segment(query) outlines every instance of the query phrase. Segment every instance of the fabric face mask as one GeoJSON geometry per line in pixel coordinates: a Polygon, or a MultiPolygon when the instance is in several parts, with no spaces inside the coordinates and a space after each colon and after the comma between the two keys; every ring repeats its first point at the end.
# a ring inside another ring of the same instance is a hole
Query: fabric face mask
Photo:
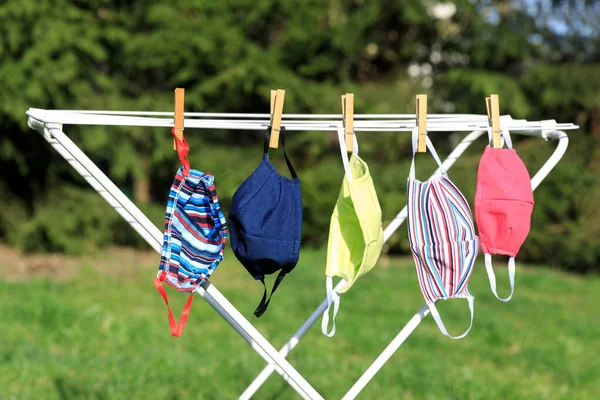
{"type": "MultiPolygon", "coordinates": [[[[504,149],[498,149],[487,146],[479,163],[475,199],[475,213],[482,250],[485,255],[485,264],[492,292],[501,301],[508,302],[514,293],[515,257],[529,232],[534,200],[530,177],[524,164],[512,147],[512,142],[508,131],[502,130],[502,136],[508,148],[504,149]],[[509,255],[508,269],[511,292],[507,298],[499,298],[496,289],[496,280],[492,266],[491,254],[509,255]]],[[[491,129],[488,133],[491,141],[491,129]]]]}
{"type": "Polygon", "coordinates": [[[183,166],[179,169],[172,184],[166,210],[163,248],[157,278],[152,281],[163,298],[169,310],[169,320],[172,336],[180,337],[189,314],[193,298],[193,294],[210,276],[222,260],[228,231],[225,218],[221,211],[219,201],[214,184],[214,177],[210,174],[187,168],[183,166]],[[190,295],[182,313],[179,323],[176,323],[169,305],[167,295],[162,283],[163,281],[180,292],[189,292],[190,295]]]}
{"type": "Polygon", "coordinates": [[[371,176],[367,165],[358,155],[357,135],[353,135],[354,143],[352,156],[348,159],[343,129],[339,129],[338,136],[345,173],[338,199],[331,218],[328,245],[326,273],[326,286],[328,306],[323,315],[322,322],[322,333],[331,338],[335,333],[335,318],[339,309],[340,295],[350,289],[359,277],[367,273],[375,266],[383,246],[383,235],[381,210],[371,176]],[[345,283],[338,293],[333,291],[333,276],[344,279],[345,283]],[[334,307],[331,333],[327,332],[329,320],[329,310],[333,302],[334,307]]]}
{"type": "Polygon", "coordinates": [[[455,185],[451,182],[443,168],[431,141],[427,137],[427,147],[439,166],[440,173],[424,182],[415,179],[414,158],[417,144],[418,128],[412,131],[413,156],[410,169],[407,193],[408,215],[407,220],[411,252],[415,261],[417,274],[420,287],[431,314],[442,333],[450,338],[459,339],[467,335],[472,325],[474,311],[473,307],[474,299],[467,287],[478,251],[479,241],[475,231],[470,208],[465,198],[455,185]],[[455,337],[449,335],[434,304],[439,300],[445,300],[463,297],[468,301],[471,317],[469,328],[462,335],[455,337]]]}
{"type": "Polygon", "coordinates": [[[261,281],[265,289],[262,299],[254,313],[259,318],[267,309],[271,297],[283,279],[296,265],[299,258],[302,218],[302,201],[300,189],[300,181],[285,151],[285,128],[281,127],[280,137],[286,162],[292,177],[292,180],[279,174],[269,160],[268,153],[271,127],[266,131],[263,159],[255,171],[242,183],[233,196],[229,218],[230,240],[233,251],[240,262],[255,279],[261,281]],[[271,294],[268,299],[264,276],[280,271],[275,281],[271,294]]]}

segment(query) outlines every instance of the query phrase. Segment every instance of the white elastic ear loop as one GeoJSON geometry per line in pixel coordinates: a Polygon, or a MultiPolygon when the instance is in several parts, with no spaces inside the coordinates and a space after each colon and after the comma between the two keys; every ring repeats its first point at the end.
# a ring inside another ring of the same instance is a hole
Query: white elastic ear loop
{"type": "MultiPolygon", "coordinates": [[[[418,127],[414,127],[412,130],[412,157],[409,175],[410,180],[415,178],[415,165],[414,161],[417,148],[418,127]]],[[[430,152],[432,156],[438,165],[439,169],[439,174],[444,175],[446,174],[441,161],[429,137],[426,137],[426,145],[430,152]]]]}
{"type": "MultiPolygon", "coordinates": [[[[508,149],[512,149],[513,148],[510,133],[507,129],[501,129],[501,146],[502,148],[505,142],[507,144],[506,145],[508,149]]],[[[488,134],[488,138],[489,140],[488,146],[491,146],[492,140],[492,128],[488,126],[487,130],[488,134]]]]}
{"type": "Polygon", "coordinates": [[[409,173],[409,178],[414,180],[415,176],[415,165],[414,161],[416,152],[417,143],[418,131],[418,127],[416,126],[412,129],[411,133],[412,141],[412,158],[409,173]]]}
{"type": "Polygon", "coordinates": [[[358,155],[358,147],[357,136],[355,132],[354,131],[352,135],[353,141],[353,148],[352,153],[356,155],[358,155]]]}
{"type": "Polygon", "coordinates": [[[514,257],[510,257],[508,264],[508,268],[509,280],[511,291],[510,295],[506,298],[500,298],[497,293],[496,284],[496,280],[492,265],[492,259],[491,254],[486,253],[484,256],[485,260],[485,265],[490,284],[491,289],[493,294],[497,297],[497,299],[503,302],[507,302],[510,301],[514,292],[515,265],[515,261],[514,257]]]}
{"type": "Polygon", "coordinates": [[[448,332],[445,327],[434,303],[429,303],[428,307],[432,316],[441,332],[446,336],[452,339],[461,339],[465,337],[469,332],[472,326],[474,314],[474,298],[471,296],[465,298],[468,303],[471,317],[470,318],[470,324],[468,328],[464,333],[459,336],[451,336],[448,332]]]}
{"type": "Polygon", "coordinates": [[[332,277],[327,276],[326,281],[326,286],[328,306],[326,310],[324,311],[322,319],[322,332],[325,336],[329,337],[333,337],[336,331],[335,320],[337,314],[339,310],[340,296],[338,293],[333,291],[333,284],[332,277]],[[329,310],[333,302],[334,308],[332,322],[332,328],[330,332],[327,332],[328,328],[329,320],[329,310]]]}
{"type": "Polygon", "coordinates": [[[501,129],[501,136],[504,140],[508,149],[513,149],[512,141],[511,138],[510,133],[509,131],[505,129],[501,129]]]}
{"type": "MultiPolygon", "coordinates": [[[[346,148],[344,135],[345,133],[343,127],[339,126],[337,130],[338,136],[338,140],[343,164],[346,175],[348,181],[352,181],[352,175],[349,163],[347,152],[347,148],[346,148]]],[[[353,135],[354,139],[353,140],[353,153],[358,154],[358,146],[356,138],[356,135],[353,135]]]]}

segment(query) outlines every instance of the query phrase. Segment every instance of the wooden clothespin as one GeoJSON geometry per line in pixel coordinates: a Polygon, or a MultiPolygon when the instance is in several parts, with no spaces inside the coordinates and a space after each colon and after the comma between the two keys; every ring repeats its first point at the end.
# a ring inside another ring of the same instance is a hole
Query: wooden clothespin
{"type": "Polygon", "coordinates": [[[280,127],[281,126],[282,114],[284,102],[285,94],[285,90],[278,89],[276,90],[271,90],[271,135],[269,145],[270,148],[278,148],[280,127]]]}
{"type": "MultiPolygon", "coordinates": [[[[175,88],[175,99],[174,122],[174,134],[178,140],[182,140],[183,136],[184,124],[184,103],[185,89],[181,88],[175,88]]],[[[174,145],[174,150],[177,150],[176,144],[176,140],[174,137],[173,147],[174,145]]]]}
{"type": "Polygon", "coordinates": [[[427,131],[426,127],[427,113],[427,94],[418,94],[416,97],[416,122],[418,129],[417,148],[417,152],[426,152],[427,131]]]}
{"type": "Polygon", "coordinates": [[[500,119],[499,102],[499,98],[497,94],[493,94],[486,98],[486,106],[489,123],[492,129],[492,141],[491,146],[494,148],[501,148],[501,140],[500,119]]]}
{"type": "Polygon", "coordinates": [[[354,115],[354,93],[347,93],[341,96],[342,100],[342,113],[343,123],[345,134],[345,142],[347,152],[352,152],[353,146],[354,125],[353,121],[354,115]]]}

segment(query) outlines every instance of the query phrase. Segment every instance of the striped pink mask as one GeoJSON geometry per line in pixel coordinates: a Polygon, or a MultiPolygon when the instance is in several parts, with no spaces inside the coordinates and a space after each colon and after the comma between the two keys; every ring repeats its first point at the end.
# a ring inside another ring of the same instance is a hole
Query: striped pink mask
{"type": "Polygon", "coordinates": [[[427,137],[427,146],[439,166],[439,174],[424,182],[415,179],[414,159],[417,136],[416,128],[413,132],[413,155],[408,182],[407,199],[408,209],[408,229],[411,250],[415,261],[417,274],[421,290],[434,320],[443,334],[454,339],[464,338],[472,327],[474,297],[469,293],[467,286],[479,248],[479,240],[476,235],[469,205],[465,198],[448,177],[430,140],[427,137]],[[461,335],[456,337],[449,335],[434,304],[439,300],[455,299],[453,298],[463,298],[467,300],[471,316],[470,327],[461,335]]]}
{"type": "Polygon", "coordinates": [[[503,130],[502,135],[508,149],[486,147],[479,164],[475,200],[475,214],[478,228],[481,239],[481,247],[485,255],[485,264],[492,292],[499,300],[506,302],[510,300],[514,291],[515,263],[514,258],[528,235],[534,202],[533,193],[529,174],[524,164],[513,148],[509,132],[503,130]],[[499,298],[496,289],[496,280],[492,266],[491,254],[509,255],[508,269],[511,292],[507,298],[499,298]]]}

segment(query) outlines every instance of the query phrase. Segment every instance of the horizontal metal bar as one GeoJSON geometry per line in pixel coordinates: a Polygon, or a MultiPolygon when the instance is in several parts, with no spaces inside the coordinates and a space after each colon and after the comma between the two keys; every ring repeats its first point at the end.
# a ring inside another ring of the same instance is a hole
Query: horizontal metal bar
{"type": "MultiPolygon", "coordinates": [[[[44,110],[28,110],[27,114],[32,121],[29,123],[53,123],[60,124],[132,126],[163,127],[167,128],[173,126],[173,118],[159,118],[89,114],[52,113],[47,115],[44,110]]],[[[225,120],[208,120],[186,119],[184,123],[186,128],[245,130],[264,130],[269,124],[268,120],[245,121],[225,120]]],[[[503,123],[503,128],[515,133],[529,134],[535,136],[542,136],[543,132],[550,130],[576,129],[576,125],[568,124],[557,124],[551,127],[548,122],[534,121],[518,121],[510,120],[503,123]]],[[[471,120],[451,119],[444,120],[438,119],[432,119],[428,124],[428,131],[450,132],[469,131],[487,129],[487,121],[481,120],[480,122],[471,120]]],[[[357,121],[355,125],[355,131],[370,132],[386,131],[391,132],[410,132],[415,126],[415,120],[408,120],[404,121],[357,121]]],[[[292,121],[285,121],[285,126],[288,131],[336,131],[342,123],[341,121],[292,121]]]]}
{"type": "MultiPolygon", "coordinates": [[[[35,108],[30,108],[30,110],[59,113],[96,114],[132,116],[173,116],[173,112],[134,111],[102,110],[50,110],[35,108]]],[[[230,118],[270,118],[269,113],[222,113],[200,112],[185,112],[183,116],[190,117],[230,118]]],[[[355,114],[354,119],[361,119],[378,118],[382,119],[415,118],[415,114],[355,114]]],[[[282,114],[282,118],[315,119],[322,119],[333,118],[342,119],[341,114],[282,114]]],[[[478,118],[487,119],[487,116],[483,114],[428,114],[428,118],[478,118]]],[[[508,116],[500,116],[503,118],[508,116]]]]}

